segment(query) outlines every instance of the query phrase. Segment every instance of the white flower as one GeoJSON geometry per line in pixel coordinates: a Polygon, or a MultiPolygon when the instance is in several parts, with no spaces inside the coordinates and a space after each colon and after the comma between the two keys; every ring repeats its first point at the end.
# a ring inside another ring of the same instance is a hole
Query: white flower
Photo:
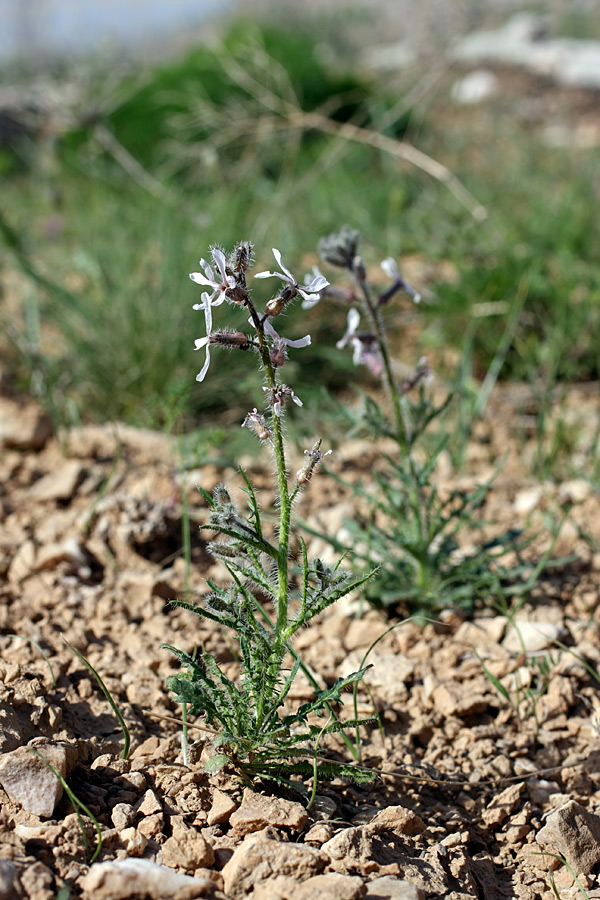
{"type": "Polygon", "coordinates": [[[343,336],[336,344],[337,349],[342,349],[350,342],[353,348],[353,361],[355,365],[360,364],[362,355],[362,343],[356,335],[356,330],[360,322],[360,316],[357,310],[353,308],[347,313],[347,331],[343,336]]]}
{"type": "Polygon", "coordinates": [[[194,282],[204,286],[212,288],[212,293],[210,297],[212,305],[218,305],[224,301],[226,292],[236,287],[236,281],[234,275],[228,275],[226,271],[226,257],[223,251],[218,248],[212,248],[211,253],[213,261],[217,269],[220,280],[216,277],[213,267],[204,259],[200,259],[200,264],[204,272],[200,272],[190,273],[189,277],[194,282]]]}
{"type": "Polygon", "coordinates": [[[263,325],[265,334],[272,338],[275,346],[279,349],[284,347],[301,348],[311,345],[311,335],[306,335],[302,338],[293,340],[280,336],[271,324],[270,320],[266,318],[263,325]]]}
{"type": "Polygon", "coordinates": [[[360,316],[357,310],[352,307],[347,314],[347,331],[336,344],[337,349],[341,349],[350,343],[353,349],[353,361],[354,365],[365,364],[375,377],[379,377],[383,369],[383,362],[374,334],[356,332],[360,321],[360,316]]]}
{"type": "MultiPolygon", "coordinates": [[[[301,305],[303,309],[309,309],[316,305],[321,299],[321,292],[317,293],[313,293],[302,301],[301,305]]],[[[313,266],[312,273],[305,273],[305,283],[308,284],[313,283],[315,279],[324,278],[324,277],[317,266],[313,266]],[[312,278],[312,283],[308,280],[312,278]]],[[[322,291],[325,288],[321,288],[322,291]]]]}
{"type": "Polygon", "coordinates": [[[290,397],[297,406],[302,407],[303,403],[289,386],[282,384],[274,388],[263,387],[263,390],[271,395],[269,400],[270,404],[273,408],[273,413],[279,418],[287,397],[290,397]]]}
{"type": "Polygon", "coordinates": [[[204,291],[201,296],[203,303],[194,305],[194,309],[200,309],[204,311],[207,336],[203,338],[197,339],[195,343],[195,350],[206,348],[206,359],[203,368],[196,378],[197,381],[203,381],[210,363],[210,337],[212,329],[212,305],[218,305],[223,302],[223,297],[219,298],[211,303],[211,296],[204,291]]]}
{"type": "Polygon", "coordinates": [[[210,337],[208,334],[206,337],[195,340],[195,349],[198,350],[204,347],[206,348],[206,357],[205,362],[201,370],[196,377],[196,381],[202,382],[210,365],[210,337]]]}
{"type": "Polygon", "coordinates": [[[329,283],[325,277],[320,273],[314,277],[310,282],[300,286],[292,274],[282,262],[280,251],[273,247],[272,251],[278,264],[282,271],[280,272],[274,272],[268,271],[257,273],[254,277],[261,278],[276,277],[293,287],[294,293],[300,293],[303,298],[310,301],[314,298],[309,295],[321,292],[329,283]]]}

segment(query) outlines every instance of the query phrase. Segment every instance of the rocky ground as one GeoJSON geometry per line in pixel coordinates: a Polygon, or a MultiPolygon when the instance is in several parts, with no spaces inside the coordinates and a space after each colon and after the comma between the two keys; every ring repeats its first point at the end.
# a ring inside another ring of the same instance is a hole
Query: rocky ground
{"type": "MultiPolygon", "coordinates": [[[[318,786],[316,802],[308,813],[297,796],[243,788],[227,775],[207,776],[201,758],[211,736],[191,727],[188,764],[183,762],[178,709],[164,685],[175,661],[159,646],[164,640],[189,649],[200,643],[235,673],[233,650],[223,633],[168,603],[185,589],[185,565],[181,554],[182,495],[189,498],[192,548],[191,588],[202,593],[204,576],[218,575],[196,526],[206,515],[196,484],[210,489],[217,480],[235,478],[210,466],[183,471],[172,443],[161,435],[116,426],[89,426],[57,438],[40,409],[5,398],[0,407],[0,506],[0,899],[52,900],[66,883],[74,896],[90,898],[255,898],[259,900],[370,900],[552,898],[552,877],[562,898],[579,896],[572,875],[552,854],[563,856],[590,897],[600,898],[600,740],[597,721],[600,628],[597,618],[600,576],[598,497],[584,479],[540,485],[525,476],[529,447],[514,444],[515,416],[524,398],[513,388],[497,397],[469,446],[464,484],[483,478],[508,447],[512,452],[487,503],[486,516],[499,527],[528,521],[535,529],[546,511],[573,507],[554,554],[576,553],[576,560],[546,576],[518,615],[518,635],[496,611],[483,608],[472,622],[449,610],[434,625],[403,624],[389,633],[370,655],[369,690],[359,693],[359,713],[368,715],[376,703],[386,737],[375,727],[364,732],[363,759],[378,772],[375,783],[357,788],[341,782],[318,786]],[[87,849],[73,805],[53,774],[27,747],[37,748],[67,779],[72,791],[97,817],[102,833],[102,852],[89,864],[97,834],[87,825],[87,849]],[[133,737],[129,759],[120,759],[124,739],[111,708],[90,673],[62,637],[87,657],[117,701],[133,737]],[[485,674],[483,664],[511,696],[512,706],[485,674]]],[[[324,685],[357,668],[369,645],[387,629],[390,621],[371,609],[358,618],[356,603],[333,609],[300,635],[296,645],[324,685]]],[[[324,475],[305,499],[304,515],[328,529],[339,530],[349,507],[339,487],[324,475]]],[[[582,440],[593,433],[598,413],[590,387],[572,390],[569,409],[582,440]]],[[[371,446],[355,440],[338,453],[334,465],[348,477],[368,471],[374,460],[371,446]]],[[[260,461],[249,461],[250,475],[260,487],[265,478],[260,461]]],[[[311,687],[299,681],[293,699],[309,697],[311,687]]],[[[542,553],[546,539],[541,536],[531,552],[542,553]]]]}

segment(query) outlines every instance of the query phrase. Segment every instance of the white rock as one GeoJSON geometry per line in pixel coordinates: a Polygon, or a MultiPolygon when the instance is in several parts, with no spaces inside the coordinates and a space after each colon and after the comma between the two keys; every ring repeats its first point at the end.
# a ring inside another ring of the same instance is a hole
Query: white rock
{"type": "Polygon", "coordinates": [[[535,509],[539,502],[542,496],[542,488],[537,484],[536,486],[524,489],[518,492],[513,503],[513,508],[515,512],[521,515],[525,515],[535,509]]]}
{"type": "Polygon", "coordinates": [[[30,495],[33,499],[41,501],[70,500],[74,494],[77,486],[85,471],[81,462],[75,459],[66,460],[60,467],[44,476],[31,487],[30,495]]]}
{"type": "Polygon", "coordinates": [[[497,76],[491,71],[486,69],[476,69],[454,83],[451,90],[451,95],[453,100],[460,105],[471,105],[480,103],[496,95],[498,91],[499,83],[497,76]]]}
{"type": "Polygon", "coordinates": [[[529,621],[517,620],[509,630],[502,643],[505,648],[512,652],[536,652],[555,646],[555,640],[564,640],[566,633],[565,628],[555,623],[546,621],[529,621]]]}
{"type": "MultiPolygon", "coordinates": [[[[43,760],[29,749],[24,746],[0,756],[0,782],[7,794],[29,812],[40,816],[51,817],[63,791],[61,783],[43,760]]],[[[77,748],[64,742],[57,743],[37,741],[32,746],[65,779],[77,760],[77,748]]]]}
{"type": "Polygon", "coordinates": [[[367,892],[365,896],[365,900],[425,900],[426,894],[421,888],[414,884],[391,876],[384,876],[373,880],[367,884],[367,892]]]}
{"type": "Polygon", "coordinates": [[[89,900],[123,900],[127,898],[145,897],[149,900],[162,900],[167,897],[189,900],[208,895],[213,891],[214,885],[211,881],[176,873],[171,869],[145,859],[123,859],[93,864],[88,873],[82,880],[83,896],[89,900]]]}

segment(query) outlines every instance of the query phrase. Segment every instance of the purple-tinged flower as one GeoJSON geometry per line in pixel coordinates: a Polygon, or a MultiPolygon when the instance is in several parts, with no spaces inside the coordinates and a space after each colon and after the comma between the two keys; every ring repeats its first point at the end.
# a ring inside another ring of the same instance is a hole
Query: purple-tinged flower
{"type": "Polygon", "coordinates": [[[269,403],[272,406],[274,415],[280,417],[283,408],[288,397],[292,399],[295,404],[301,407],[303,403],[295,394],[292,388],[284,384],[275,386],[275,388],[263,387],[264,391],[270,394],[269,403]]]}
{"type": "Polygon", "coordinates": [[[400,387],[401,393],[407,393],[421,382],[429,383],[434,379],[433,373],[428,364],[426,356],[421,356],[413,373],[412,373],[404,379],[400,387]]]}
{"type": "Polygon", "coordinates": [[[282,262],[280,251],[273,247],[272,251],[282,271],[278,272],[265,271],[255,274],[256,278],[276,277],[283,281],[286,285],[282,290],[280,294],[268,301],[265,310],[268,315],[278,316],[287,304],[299,293],[306,300],[311,300],[311,294],[317,294],[330,284],[322,274],[315,275],[309,283],[300,286],[292,274],[282,262]]]}
{"type": "Polygon", "coordinates": [[[251,412],[247,414],[241,427],[247,427],[251,429],[261,442],[272,438],[273,434],[266,424],[264,416],[258,412],[257,408],[254,408],[251,412]]]}
{"type": "Polygon", "coordinates": [[[321,460],[332,453],[331,449],[323,454],[320,449],[322,442],[320,438],[313,446],[311,450],[305,450],[304,453],[307,458],[305,465],[297,472],[296,477],[298,485],[304,485],[310,481],[317,465],[321,460]]]}
{"type": "Polygon", "coordinates": [[[411,296],[415,304],[420,303],[421,295],[404,280],[398,269],[397,263],[391,256],[381,262],[381,267],[384,272],[393,282],[392,286],[379,297],[379,304],[387,303],[398,290],[403,290],[411,296]]]}
{"type": "MultiPolygon", "coordinates": [[[[309,309],[316,305],[322,298],[322,292],[327,285],[324,285],[322,289],[318,292],[311,292],[309,296],[304,299],[301,304],[303,309],[309,309]]],[[[326,280],[317,266],[312,266],[312,273],[305,273],[305,281],[306,285],[312,284],[320,278],[326,280]]]]}
{"type": "Polygon", "coordinates": [[[216,247],[211,249],[211,255],[219,277],[216,276],[213,267],[204,259],[200,259],[200,265],[205,272],[198,272],[190,273],[190,279],[196,283],[213,289],[210,298],[213,305],[218,305],[224,301],[226,293],[233,290],[237,287],[236,278],[232,275],[227,273],[227,260],[224,252],[216,247]],[[215,301],[215,297],[221,298],[215,301]]]}
{"type": "Polygon", "coordinates": [[[276,331],[267,317],[263,325],[265,334],[272,340],[272,345],[270,349],[270,359],[274,367],[281,367],[287,358],[287,347],[297,348],[296,349],[305,347],[311,345],[311,336],[307,335],[300,339],[292,340],[280,336],[276,331]]]}
{"type": "Polygon", "coordinates": [[[374,335],[370,333],[358,332],[357,329],[360,322],[360,316],[357,310],[352,307],[347,314],[347,331],[335,345],[340,350],[348,344],[352,344],[353,352],[353,361],[355,365],[365,364],[375,377],[379,377],[383,370],[383,361],[374,335]]]}

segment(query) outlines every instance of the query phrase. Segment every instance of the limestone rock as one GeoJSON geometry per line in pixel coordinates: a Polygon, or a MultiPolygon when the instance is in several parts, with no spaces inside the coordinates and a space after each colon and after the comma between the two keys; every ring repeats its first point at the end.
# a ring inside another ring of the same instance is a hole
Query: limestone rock
{"type": "Polygon", "coordinates": [[[488,702],[480,691],[479,686],[474,690],[469,689],[465,685],[454,682],[449,682],[445,684],[439,684],[434,688],[432,696],[435,708],[443,717],[454,716],[468,716],[484,712],[487,708],[488,702]]]}
{"type": "Polygon", "coordinates": [[[401,806],[397,805],[387,807],[379,811],[367,826],[368,830],[373,833],[378,833],[388,831],[411,836],[425,832],[426,827],[420,817],[410,810],[401,806]]]}
{"type": "Polygon", "coordinates": [[[495,827],[505,820],[513,810],[519,801],[524,791],[524,787],[523,783],[510,785],[494,798],[489,806],[482,811],[482,818],[485,824],[489,827],[495,827]]]}
{"type": "Polygon", "coordinates": [[[308,816],[301,803],[274,797],[263,796],[247,788],[244,790],[242,804],[231,816],[229,820],[231,826],[239,833],[244,835],[261,830],[270,825],[276,827],[285,827],[294,832],[301,832],[308,823],[308,816]]]}
{"type": "Polygon", "coordinates": [[[250,835],[238,846],[230,859],[223,868],[224,887],[226,893],[236,900],[247,897],[254,886],[280,875],[292,875],[298,885],[309,878],[320,873],[325,866],[326,858],[322,853],[306,845],[281,842],[258,835],[250,835]]]}
{"type": "Polygon", "coordinates": [[[213,794],[212,805],[207,817],[207,823],[209,827],[218,824],[223,824],[229,821],[232,814],[237,809],[236,804],[232,798],[227,794],[219,790],[215,790],[213,794]]]}
{"type": "Polygon", "coordinates": [[[207,879],[200,879],[177,873],[170,869],[146,859],[125,859],[94,863],[81,882],[84,900],[124,900],[142,897],[152,900],[163,900],[167,897],[171,900],[192,900],[199,897],[213,896],[214,884],[207,879]]]}
{"type": "Polygon", "coordinates": [[[562,856],[577,874],[588,874],[600,860],[600,817],[594,815],[574,800],[570,800],[548,816],[546,823],[536,836],[536,840],[541,847],[562,856]]]}
{"type": "Polygon", "coordinates": [[[32,498],[39,501],[69,501],[75,493],[78,484],[84,473],[84,466],[77,460],[71,459],[65,461],[60,467],[44,476],[32,486],[30,493],[32,498]]]}
{"type": "Polygon", "coordinates": [[[198,868],[209,867],[214,864],[214,851],[202,835],[192,827],[186,825],[182,816],[173,816],[170,821],[173,832],[162,847],[162,863],[171,868],[181,868],[194,871],[198,868]]]}
{"type": "Polygon", "coordinates": [[[0,859],[0,900],[11,900],[15,895],[16,866],[10,859],[0,859]]]}
{"type": "Polygon", "coordinates": [[[22,407],[18,404],[6,398],[0,398],[0,446],[18,450],[40,450],[51,435],[53,430],[51,421],[48,415],[36,403],[30,403],[22,407]]]}
{"type": "Polygon", "coordinates": [[[256,886],[252,894],[253,900],[362,900],[366,893],[366,887],[361,877],[341,875],[337,873],[328,873],[321,875],[314,876],[300,884],[292,877],[280,876],[256,886]]]}
{"type": "Polygon", "coordinates": [[[416,885],[406,881],[389,876],[385,876],[373,880],[367,884],[367,888],[365,900],[425,900],[426,895],[424,891],[416,885]]]}
{"type": "MultiPolygon", "coordinates": [[[[7,794],[27,811],[40,816],[51,817],[63,792],[62,785],[43,760],[38,757],[27,747],[23,746],[0,757],[0,782],[7,794]]],[[[78,756],[77,748],[65,742],[36,741],[33,745],[37,752],[65,778],[74,766],[78,756]]]]}
{"type": "Polygon", "coordinates": [[[512,652],[531,652],[543,650],[552,647],[555,640],[564,640],[566,634],[564,628],[556,623],[545,621],[532,621],[516,620],[514,624],[509,630],[502,643],[504,647],[512,652]]]}

